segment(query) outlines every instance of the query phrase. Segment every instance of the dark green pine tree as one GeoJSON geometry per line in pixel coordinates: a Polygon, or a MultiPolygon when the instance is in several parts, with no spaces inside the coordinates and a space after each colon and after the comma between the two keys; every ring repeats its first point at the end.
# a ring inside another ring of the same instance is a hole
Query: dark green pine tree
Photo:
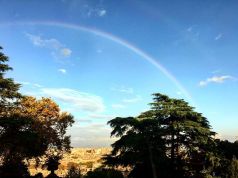
{"type": "Polygon", "coordinates": [[[215,133],[212,132],[208,121],[202,114],[197,112],[183,100],[169,98],[168,96],[157,93],[153,95],[154,97],[154,101],[151,105],[151,110],[141,114],[139,117],[132,117],[122,118],[118,117],[108,122],[113,129],[111,135],[119,138],[116,142],[112,144],[112,150],[111,154],[105,157],[105,164],[111,166],[119,166],[130,167],[130,172],[129,177],[138,178],[146,177],[150,178],[154,177],[169,178],[185,178],[189,177],[194,178],[203,178],[213,174],[213,169],[217,160],[213,152],[215,145],[213,137],[215,133]]]}
{"type": "Polygon", "coordinates": [[[10,70],[12,70],[12,68],[7,64],[8,60],[8,57],[4,55],[5,54],[1,52],[2,48],[0,45],[0,116],[4,115],[5,114],[15,105],[19,98],[21,98],[21,94],[18,91],[20,86],[21,85],[14,82],[13,79],[9,78],[5,78],[5,74],[10,70]]]}
{"type": "Polygon", "coordinates": [[[9,58],[1,52],[2,48],[0,46],[0,161],[0,178],[11,177],[17,177],[17,178],[29,176],[26,165],[21,161],[25,158],[31,158],[37,155],[37,153],[44,149],[42,146],[44,144],[37,134],[32,128],[34,120],[32,118],[22,117],[18,115],[14,114],[13,110],[17,107],[18,100],[22,98],[21,94],[18,92],[20,85],[15,83],[13,79],[5,77],[6,72],[13,69],[7,64],[9,58]],[[38,140],[40,146],[38,146],[38,140]]]}
{"type": "Polygon", "coordinates": [[[170,160],[171,167],[172,177],[201,177],[205,176],[210,173],[206,166],[210,166],[209,161],[214,156],[212,152],[215,146],[213,137],[215,133],[211,131],[211,129],[208,120],[199,113],[195,111],[193,107],[189,106],[188,103],[183,100],[179,99],[173,99],[159,93],[155,93],[157,94],[153,94],[155,102],[151,103],[153,113],[155,117],[159,122],[164,132],[164,138],[166,145],[166,152],[170,160]]]}
{"type": "Polygon", "coordinates": [[[114,167],[121,166],[125,168],[125,171],[129,171],[129,177],[136,178],[142,178],[149,177],[147,178],[157,177],[161,177],[165,178],[169,173],[166,167],[168,162],[164,151],[166,147],[162,138],[162,131],[159,125],[158,120],[154,119],[153,112],[146,112],[137,117],[132,117],[122,118],[118,117],[108,122],[108,123],[113,129],[111,135],[119,138],[116,142],[111,145],[113,149],[110,155],[105,156],[105,164],[114,167]]]}

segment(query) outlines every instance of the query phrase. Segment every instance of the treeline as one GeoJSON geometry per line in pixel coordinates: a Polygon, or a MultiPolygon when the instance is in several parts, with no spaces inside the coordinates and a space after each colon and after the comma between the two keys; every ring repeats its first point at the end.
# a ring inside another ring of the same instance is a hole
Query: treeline
{"type": "MultiPolygon", "coordinates": [[[[157,92],[153,97],[150,110],[142,113],[137,117],[128,117],[124,118],[118,117],[111,120],[108,123],[112,128],[111,136],[119,138],[112,145],[112,149],[111,153],[103,157],[103,166],[82,176],[79,168],[73,167],[68,170],[67,178],[121,178],[125,177],[132,178],[238,178],[238,142],[233,143],[216,139],[216,133],[212,130],[208,120],[200,113],[183,100],[170,98],[157,92]]],[[[28,168],[29,160],[34,160],[37,166],[41,165],[52,172],[46,177],[57,177],[54,171],[58,169],[60,159],[62,159],[63,154],[70,151],[70,136],[66,136],[66,131],[74,122],[73,116],[66,112],[62,112],[57,104],[49,98],[45,98],[37,99],[31,96],[23,96],[19,91],[20,86],[12,79],[5,76],[6,72],[13,69],[7,63],[9,58],[3,54],[0,46],[0,177],[31,177],[28,168]]],[[[40,173],[33,177],[43,177],[40,173]]]]}
{"type": "Polygon", "coordinates": [[[0,46],[0,178],[11,177],[29,177],[30,175],[28,169],[28,162],[30,159],[34,159],[37,165],[41,164],[49,170],[53,171],[57,169],[58,163],[64,153],[70,151],[70,137],[66,135],[66,129],[74,123],[73,116],[66,112],[61,112],[59,107],[55,102],[48,98],[44,98],[37,100],[36,98],[29,96],[24,96],[19,92],[20,84],[15,83],[13,79],[5,77],[6,72],[13,69],[7,64],[9,58],[2,53],[2,49],[0,46]]]}
{"type": "Polygon", "coordinates": [[[105,164],[113,167],[117,166],[130,167],[129,177],[136,178],[217,178],[238,178],[238,161],[236,158],[238,155],[238,142],[231,143],[227,141],[216,139],[216,133],[212,131],[208,121],[202,114],[197,112],[183,100],[169,98],[168,96],[156,93],[153,99],[150,110],[143,113],[136,117],[130,117],[122,118],[118,117],[108,122],[112,129],[111,135],[119,138],[116,142],[111,145],[113,149],[110,155],[104,156],[105,164]]]}

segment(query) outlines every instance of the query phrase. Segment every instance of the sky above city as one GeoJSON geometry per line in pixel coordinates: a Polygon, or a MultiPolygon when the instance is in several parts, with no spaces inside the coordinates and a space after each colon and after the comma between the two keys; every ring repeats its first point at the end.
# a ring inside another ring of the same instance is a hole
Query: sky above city
{"type": "Polygon", "coordinates": [[[160,0],[30,0],[0,0],[0,45],[4,48],[3,52],[10,58],[9,65],[15,69],[6,75],[22,85],[21,90],[23,94],[38,97],[51,97],[60,107],[62,111],[67,111],[73,114],[76,122],[67,132],[71,135],[72,147],[101,147],[108,146],[115,140],[109,136],[111,129],[106,123],[115,117],[137,116],[142,112],[149,109],[148,103],[152,102],[152,93],[162,93],[171,97],[184,99],[198,111],[208,118],[213,129],[221,138],[235,140],[238,135],[238,47],[238,20],[238,1],[210,0],[205,1],[195,0],[160,0]]]}

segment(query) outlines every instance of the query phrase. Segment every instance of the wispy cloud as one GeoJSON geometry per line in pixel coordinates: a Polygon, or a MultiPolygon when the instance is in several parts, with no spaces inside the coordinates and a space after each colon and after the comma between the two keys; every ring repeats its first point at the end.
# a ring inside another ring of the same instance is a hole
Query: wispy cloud
{"type": "Polygon", "coordinates": [[[105,16],[107,12],[105,9],[100,9],[102,10],[98,10],[98,15],[101,17],[105,16]]]}
{"type": "Polygon", "coordinates": [[[43,86],[37,83],[33,83],[24,81],[17,81],[18,84],[19,82],[19,84],[27,86],[40,88],[43,87],[43,86]]]}
{"type": "Polygon", "coordinates": [[[112,119],[116,116],[103,114],[98,114],[92,113],[94,114],[89,114],[90,119],[91,118],[100,119],[112,119]]]}
{"type": "Polygon", "coordinates": [[[200,35],[199,31],[197,27],[197,25],[191,25],[193,26],[189,26],[186,30],[186,32],[183,40],[181,41],[187,40],[192,41],[196,41],[198,40],[200,35]]]}
{"type": "Polygon", "coordinates": [[[217,41],[218,40],[222,38],[223,36],[223,34],[221,33],[219,34],[213,39],[217,41]]]}
{"type": "Polygon", "coordinates": [[[85,10],[87,13],[87,17],[104,17],[107,13],[107,11],[105,9],[101,8],[94,7],[96,8],[89,6],[85,6],[85,10]]]}
{"type": "Polygon", "coordinates": [[[222,70],[218,69],[211,72],[213,74],[218,74],[222,72],[220,71],[222,70]]]}
{"type": "Polygon", "coordinates": [[[125,93],[132,94],[134,93],[134,89],[132,88],[122,86],[120,87],[112,87],[111,90],[114,91],[125,93]]]}
{"type": "Polygon", "coordinates": [[[38,88],[42,88],[43,86],[37,83],[34,83],[33,86],[38,88]]]}
{"type": "Polygon", "coordinates": [[[66,74],[67,70],[66,72],[66,69],[59,69],[57,70],[63,74],[66,74]]]}
{"type": "Polygon", "coordinates": [[[209,84],[210,83],[220,83],[220,84],[225,82],[227,80],[234,80],[235,78],[229,75],[224,75],[222,76],[215,76],[208,78],[205,80],[203,80],[199,82],[199,86],[205,86],[209,84]]]}
{"type": "Polygon", "coordinates": [[[105,16],[107,14],[107,10],[102,6],[104,5],[93,5],[89,3],[87,2],[89,1],[80,1],[79,4],[76,0],[76,3],[72,4],[74,5],[70,7],[73,9],[75,8],[80,12],[78,13],[82,16],[81,17],[91,18],[100,17],[100,18],[105,16]]]}
{"type": "Polygon", "coordinates": [[[132,98],[123,99],[122,102],[127,103],[134,103],[138,102],[142,100],[141,96],[137,95],[136,97],[132,98]]]}
{"type": "Polygon", "coordinates": [[[34,35],[32,34],[26,33],[26,35],[32,43],[33,45],[38,47],[45,48],[52,50],[52,54],[55,56],[66,57],[70,57],[72,53],[72,50],[68,48],[63,44],[59,41],[56,39],[52,38],[46,39],[48,38],[44,38],[38,35],[34,35]],[[56,53],[57,55],[54,54],[56,53]]]}
{"type": "Polygon", "coordinates": [[[71,56],[72,52],[72,50],[68,48],[63,48],[59,50],[55,50],[57,51],[51,53],[52,55],[53,56],[57,58],[67,58],[71,56]]]}
{"type": "Polygon", "coordinates": [[[26,35],[35,46],[44,47],[53,49],[57,49],[61,48],[62,44],[57,40],[53,38],[49,39],[45,39],[40,36],[27,33],[26,34],[26,35]]]}
{"type": "Polygon", "coordinates": [[[95,117],[106,117],[106,115],[100,115],[99,113],[103,112],[106,108],[103,101],[102,97],[89,93],[83,92],[69,88],[48,88],[36,83],[24,82],[18,82],[24,85],[26,85],[23,91],[23,94],[33,96],[37,98],[45,97],[49,97],[53,99],[58,103],[63,104],[62,107],[73,112],[78,111],[84,111],[88,113],[86,114],[93,112],[95,117]]]}
{"type": "Polygon", "coordinates": [[[60,51],[60,52],[63,57],[67,57],[71,56],[72,50],[68,48],[62,48],[60,51]]]}
{"type": "Polygon", "coordinates": [[[30,82],[22,81],[16,81],[16,83],[18,83],[22,85],[30,85],[31,83],[30,82]]]}
{"type": "Polygon", "coordinates": [[[91,112],[101,112],[105,110],[105,105],[104,107],[103,99],[99,96],[98,96],[91,94],[67,88],[42,88],[41,90],[42,94],[53,98],[62,102],[69,105],[76,110],[81,110],[91,112]]]}
{"type": "Polygon", "coordinates": [[[125,106],[121,104],[112,104],[112,108],[116,109],[120,109],[125,108],[125,106]]]}
{"type": "Polygon", "coordinates": [[[93,121],[90,119],[80,119],[82,118],[78,119],[76,117],[76,121],[80,123],[91,123],[93,121]]]}
{"type": "Polygon", "coordinates": [[[111,143],[112,143],[117,139],[115,138],[111,138],[110,136],[111,128],[104,123],[102,124],[98,124],[92,123],[85,126],[82,126],[79,120],[79,124],[74,124],[72,128],[70,130],[70,134],[72,137],[72,146],[77,147],[109,147],[111,143]]]}

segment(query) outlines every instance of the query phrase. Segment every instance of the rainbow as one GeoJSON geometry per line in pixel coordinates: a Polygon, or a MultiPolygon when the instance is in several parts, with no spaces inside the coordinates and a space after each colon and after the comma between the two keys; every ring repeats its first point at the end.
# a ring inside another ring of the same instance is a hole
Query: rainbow
{"type": "Polygon", "coordinates": [[[173,74],[166,69],[163,65],[159,63],[157,59],[154,58],[144,51],[127,41],[114,35],[107,32],[102,31],[98,29],[69,23],[52,21],[36,21],[32,22],[27,21],[25,22],[15,22],[0,24],[1,25],[36,25],[49,26],[65,28],[74,30],[78,30],[93,34],[109,40],[118,44],[124,47],[133,52],[137,55],[141,57],[148,62],[161,71],[168,79],[172,81],[175,85],[191,103],[191,104],[195,105],[194,104],[193,100],[190,94],[185,88],[176,78],[173,74]]]}

